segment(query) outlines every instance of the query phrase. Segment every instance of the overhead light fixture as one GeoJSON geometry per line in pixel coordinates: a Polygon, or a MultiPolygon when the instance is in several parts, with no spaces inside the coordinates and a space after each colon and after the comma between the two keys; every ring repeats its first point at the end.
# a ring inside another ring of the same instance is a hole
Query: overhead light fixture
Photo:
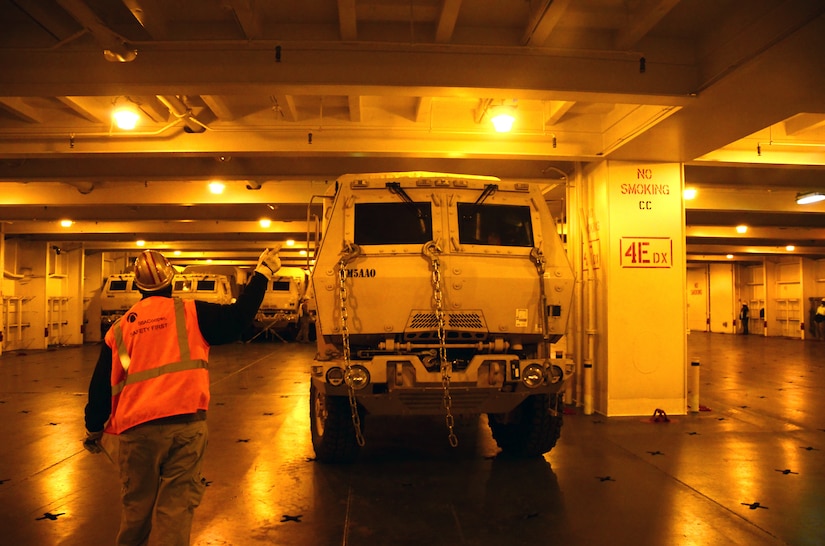
{"type": "Polygon", "coordinates": [[[697,194],[697,190],[694,188],[685,188],[683,192],[683,198],[686,200],[691,200],[695,198],[697,194]]]}
{"type": "Polygon", "coordinates": [[[126,130],[133,130],[140,119],[140,115],[136,104],[127,98],[123,97],[118,97],[115,101],[112,115],[114,123],[119,129],[126,130]]]}
{"type": "Polygon", "coordinates": [[[146,245],[146,241],[144,240],[138,240],[134,243],[139,247],[143,247],[146,245]]]}
{"type": "Polygon", "coordinates": [[[211,181],[208,186],[210,192],[214,194],[219,195],[223,193],[225,189],[225,184],[219,181],[211,181]]]}
{"type": "Polygon", "coordinates": [[[825,193],[818,191],[813,191],[809,192],[804,192],[798,193],[796,199],[796,203],[801,205],[814,203],[825,200],[825,193]]]}
{"type": "Polygon", "coordinates": [[[739,225],[737,226],[736,227],[736,232],[740,234],[742,234],[747,233],[748,229],[748,226],[744,225],[739,225]]]}
{"type": "Polygon", "coordinates": [[[68,219],[64,219],[60,221],[61,228],[62,227],[67,228],[72,226],[74,222],[72,220],[68,219]]]}
{"type": "Polygon", "coordinates": [[[510,132],[515,120],[515,107],[508,105],[498,105],[500,106],[495,106],[490,109],[490,120],[495,128],[496,132],[510,132]]]}
{"type": "Polygon", "coordinates": [[[260,227],[265,229],[270,227],[271,225],[271,220],[268,218],[260,218],[259,223],[260,227]]]}
{"type": "Polygon", "coordinates": [[[788,245],[785,247],[786,251],[787,251],[791,252],[795,250],[795,245],[788,245]]]}

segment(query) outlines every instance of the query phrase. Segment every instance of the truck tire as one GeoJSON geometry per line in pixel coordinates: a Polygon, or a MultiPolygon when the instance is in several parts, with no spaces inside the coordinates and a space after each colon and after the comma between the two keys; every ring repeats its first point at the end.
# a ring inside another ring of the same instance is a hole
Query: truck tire
{"type": "MultiPolygon", "coordinates": [[[[317,461],[324,463],[346,463],[354,461],[360,448],[357,441],[348,398],[344,396],[328,396],[311,385],[310,396],[310,421],[312,441],[317,461]]],[[[363,412],[359,406],[359,415],[363,428],[363,412]]]]}
{"type": "Polygon", "coordinates": [[[553,448],[560,436],[562,423],[563,413],[559,405],[560,401],[560,395],[539,394],[527,397],[523,402],[507,415],[499,414],[488,414],[488,422],[494,439],[505,455],[520,457],[533,457],[540,456],[553,448]]]}

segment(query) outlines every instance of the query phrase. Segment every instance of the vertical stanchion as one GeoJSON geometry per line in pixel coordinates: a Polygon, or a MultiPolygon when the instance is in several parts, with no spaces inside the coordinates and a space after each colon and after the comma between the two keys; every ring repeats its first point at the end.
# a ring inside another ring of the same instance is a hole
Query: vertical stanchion
{"type": "Polygon", "coordinates": [[[700,363],[698,358],[696,358],[691,361],[688,371],[688,406],[690,412],[696,412],[700,411],[699,400],[700,378],[700,363]]]}

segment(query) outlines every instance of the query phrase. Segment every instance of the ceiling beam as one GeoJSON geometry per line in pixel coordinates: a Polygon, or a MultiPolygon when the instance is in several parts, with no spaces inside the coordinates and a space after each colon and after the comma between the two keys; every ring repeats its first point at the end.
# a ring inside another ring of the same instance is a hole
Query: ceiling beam
{"type": "Polygon", "coordinates": [[[463,0],[442,0],[441,9],[436,24],[435,43],[449,43],[452,39],[456,23],[461,6],[463,0]]]}
{"type": "Polygon", "coordinates": [[[262,24],[259,15],[259,11],[255,10],[254,0],[228,0],[242,31],[247,39],[251,40],[255,40],[262,37],[262,24]]]}
{"type": "Polygon", "coordinates": [[[347,98],[348,104],[349,118],[350,122],[359,123],[363,121],[362,110],[362,97],[358,96],[348,96],[347,98]]]}
{"type": "Polygon", "coordinates": [[[42,111],[26,103],[24,99],[20,97],[0,97],[0,109],[2,109],[19,119],[28,123],[37,124],[42,124],[45,120],[42,111]]]}
{"type": "Polygon", "coordinates": [[[117,62],[129,62],[135,59],[137,51],[125,38],[109,28],[83,0],[56,0],[58,4],[80,23],[93,37],[103,51],[106,60],[117,62]]]}
{"type": "Polygon", "coordinates": [[[802,133],[809,131],[813,131],[825,127],[825,113],[820,113],[816,114],[800,114],[789,119],[784,122],[785,134],[791,136],[798,136],[802,133]]]}
{"type": "Polygon", "coordinates": [[[290,62],[276,62],[269,43],[254,45],[228,45],[221,49],[203,49],[196,44],[174,49],[158,44],[141,44],[141,62],[128,64],[128,69],[114,70],[93,51],[79,49],[35,50],[21,56],[10,50],[0,50],[0,85],[5,96],[89,96],[131,94],[168,95],[262,94],[311,95],[364,95],[465,97],[472,93],[478,96],[515,96],[525,99],[576,100],[602,102],[688,104],[688,95],[698,86],[694,67],[672,64],[650,65],[644,75],[638,74],[638,60],[625,55],[584,51],[576,55],[559,53],[551,55],[533,49],[504,47],[423,46],[411,48],[398,45],[370,46],[319,43],[312,47],[299,44],[283,44],[290,62]],[[211,70],[216,65],[222,66],[220,71],[211,70]]]}
{"type": "Polygon", "coordinates": [[[58,222],[26,221],[16,221],[5,224],[5,234],[10,235],[20,234],[29,235],[56,234],[65,237],[81,238],[92,235],[118,234],[131,236],[132,239],[150,236],[162,236],[167,239],[183,239],[193,235],[200,235],[212,237],[241,234],[258,237],[279,237],[284,234],[307,233],[307,222],[284,222],[273,220],[268,228],[260,227],[257,217],[248,221],[208,220],[189,221],[153,220],[125,221],[78,221],[68,228],[62,228],[58,222]]]}
{"type": "Polygon", "coordinates": [[[615,41],[615,47],[620,50],[626,50],[632,48],[672,10],[682,0],[649,0],[638,5],[634,12],[629,15],[628,22],[617,35],[615,41]]]}
{"type": "Polygon", "coordinates": [[[205,180],[193,182],[186,181],[165,182],[161,181],[146,182],[100,183],[89,193],[83,194],[69,184],[58,184],[46,182],[30,182],[24,183],[0,182],[0,191],[4,202],[19,205],[67,206],[84,205],[111,206],[118,203],[136,205],[171,205],[180,206],[204,204],[239,203],[260,203],[264,204],[297,203],[308,204],[313,196],[325,193],[329,183],[314,181],[265,181],[259,190],[246,190],[246,180],[227,181],[224,193],[218,196],[207,192],[205,180]]]}
{"type": "Polygon", "coordinates": [[[344,41],[355,41],[357,38],[357,27],[356,0],[337,0],[340,37],[344,41]]]}
{"type": "Polygon", "coordinates": [[[280,113],[284,120],[290,122],[294,122],[298,121],[298,115],[295,103],[294,96],[289,94],[275,94],[273,96],[276,110],[280,113]]]}
{"type": "Polygon", "coordinates": [[[60,102],[82,118],[92,123],[100,124],[109,122],[109,120],[99,116],[94,112],[99,109],[99,101],[97,98],[83,97],[73,97],[64,96],[55,98],[60,102]]]}
{"type": "Polygon", "coordinates": [[[522,45],[539,47],[544,45],[550,35],[556,27],[570,4],[572,0],[542,0],[538,7],[531,14],[522,39],[522,45]]]}

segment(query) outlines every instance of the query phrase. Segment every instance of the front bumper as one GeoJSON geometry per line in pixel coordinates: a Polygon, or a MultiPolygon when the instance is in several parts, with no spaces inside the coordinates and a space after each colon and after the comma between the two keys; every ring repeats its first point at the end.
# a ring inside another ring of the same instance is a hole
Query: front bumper
{"type": "MultiPolygon", "coordinates": [[[[449,373],[449,394],[453,413],[468,415],[487,413],[504,413],[512,410],[530,395],[560,393],[575,370],[572,359],[557,358],[546,360],[534,359],[520,360],[514,355],[475,355],[464,370],[454,370],[449,373]],[[528,375],[534,385],[529,387],[525,380],[528,375]],[[536,379],[538,369],[542,370],[543,378],[536,379]]],[[[369,413],[379,415],[437,415],[444,413],[445,384],[440,370],[429,371],[415,355],[381,355],[367,361],[353,360],[350,365],[358,368],[362,375],[365,370],[369,379],[355,393],[357,400],[369,413]]],[[[311,379],[317,390],[331,396],[348,396],[348,386],[339,380],[343,376],[344,360],[313,362],[311,379]]]]}

